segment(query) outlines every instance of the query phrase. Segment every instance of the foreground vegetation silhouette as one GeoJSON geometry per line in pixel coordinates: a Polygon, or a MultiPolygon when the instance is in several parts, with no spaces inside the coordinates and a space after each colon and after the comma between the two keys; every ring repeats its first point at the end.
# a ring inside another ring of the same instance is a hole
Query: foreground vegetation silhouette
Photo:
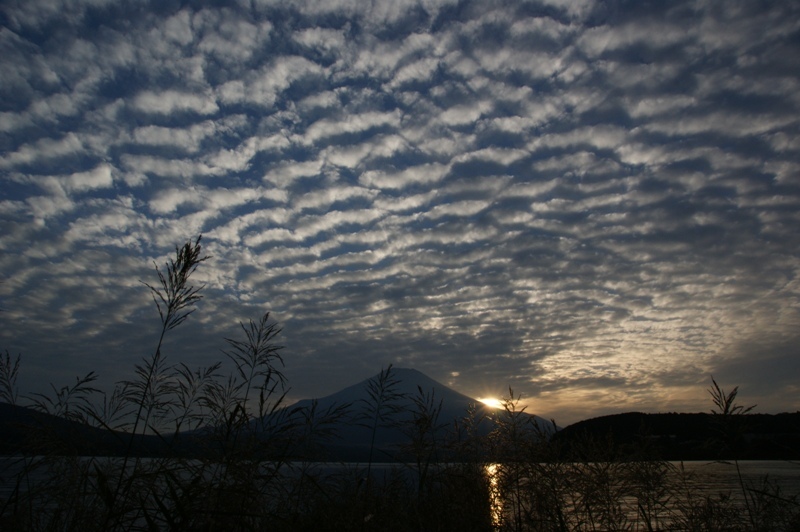
{"type": "MultiPolygon", "coordinates": [[[[45,417],[74,423],[34,422],[1,473],[0,530],[305,530],[458,531],[677,530],[800,530],[800,509],[796,495],[787,495],[769,478],[754,486],[742,477],[738,461],[731,462],[739,475],[739,489],[715,494],[702,493],[690,472],[658,457],[644,436],[638,446],[622,449],[611,440],[587,436],[566,445],[553,435],[553,428],[526,414],[512,390],[491,418],[491,432],[481,431],[482,416],[475,407],[456,420],[441,419],[442,404],[433,391],[420,388],[412,398],[400,393],[391,365],[368,382],[364,405],[284,407],[287,388],[278,326],[268,315],[241,324],[240,336],[226,339],[232,371],[225,375],[222,362],[194,369],[183,363],[170,365],[161,350],[165,337],[191,317],[203,289],[191,284],[191,276],[205,260],[200,237],[177,248],[163,270],[156,266],[157,284],[146,283],[162,322],[153,354],[134,366],[134,378],[119,383],[109,395],[97,390],[93,371],[71,385],[28,397],[31,408],[45,417]],[[324,443],[336,437],[336,425],[351,418],[371,434],[369,460],[360,464],[326,462],[324,443]],[[407,442],[397,451],[403,462],[388,468],[375,463],[375,435],[386,426],[401,430],[407,442]],[[74,426],[106,435],[115,456],[85,456],[78,441],[87,437],[74,426]],[[411,411],[400,417],[401,402],[411,411]]],[[[719,449],[736,447],[749,409],[736,404],[737,388],[727,394],[714,380],[710,390],[719,449]]],[[[19,406],[17,383],[21,362],[7,351],[0,359],[0,401],[19,406]]]]}

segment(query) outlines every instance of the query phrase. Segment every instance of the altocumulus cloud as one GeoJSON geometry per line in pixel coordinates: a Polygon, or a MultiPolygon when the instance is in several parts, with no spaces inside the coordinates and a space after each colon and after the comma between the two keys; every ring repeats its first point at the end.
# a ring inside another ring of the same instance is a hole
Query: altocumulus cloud
{"type": "Polygon", "coordinates": [[[531,402],[533,411],[566,422],[612,410],[707,410],[704,389],[714,373],[767,411],[798,410],[800,306],[800,6],[792,2],[609,2],[416,0],[363,2],[249,1],[212,2],[11,0],[0,7],[0,235],[2,348],[24,354],[24,388],[35,390],[95,369],[110,383],[124,377],[154,342],[155,310],[139,280],[149,281],[174,247],[200,233],[212,259],[197,272],[206,298],[165,348],[170,360],[199,365],[214,361],[239,322],[269,311],[281,322],[293,397],[322,396],[390,364],[415,367],[475,397],[503,393],[509,384],[531,402]]]}

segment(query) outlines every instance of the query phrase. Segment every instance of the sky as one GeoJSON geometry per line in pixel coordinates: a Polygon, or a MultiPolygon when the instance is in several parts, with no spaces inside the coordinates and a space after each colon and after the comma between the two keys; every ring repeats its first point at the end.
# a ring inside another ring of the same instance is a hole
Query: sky
{"type": "Polygon", "coordinates": [[[800,410],[800,3],[783,1],[399,0],[60,0],[4,0],[0,13],[0,349],[22,357],[20,387],[24,394],[70,383],[93,370],[104,387],[133,376],[133,365],[153,354],[160,322],[147,288],[176,247],[202,234],[203,251],[211,256],[192,278],[205,296],[187,321],[169,333],[163,351],[169,362],[201,367],[224,359],[225,337],[237,337],[238,323],[269,314],[283,329],[280,337],[292,399],[322,397],[375,374],[388,365],[413,368],[474,398],[521,394],[530,411],[561,423],[617,412],[709,411],[711,376],[727,390],[739,385],[740,401],[766,413],[800,410]]]}

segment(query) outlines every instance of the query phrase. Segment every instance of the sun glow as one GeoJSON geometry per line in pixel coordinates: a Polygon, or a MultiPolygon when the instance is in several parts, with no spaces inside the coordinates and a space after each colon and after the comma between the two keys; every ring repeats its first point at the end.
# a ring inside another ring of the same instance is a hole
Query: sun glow
{"type": "Polygon", "coordinates": [[[499,409],[503,407],[503,403],[499,399],[491,397],[484,397],[482,398],[478,398],[478,400],[489,407],[499,409]]]}

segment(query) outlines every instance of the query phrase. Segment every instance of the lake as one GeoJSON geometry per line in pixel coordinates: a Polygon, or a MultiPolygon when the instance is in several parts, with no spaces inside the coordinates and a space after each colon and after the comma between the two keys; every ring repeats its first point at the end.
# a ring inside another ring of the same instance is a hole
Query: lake
{"type": "MultiPolygon", "coordinates": [[[[514,478],[515,482],[509,482],[508,469],[498,464],[486,464],[484,468],[490,499],[489,507],[496,530],[518,530],[524,528],[521,520],[546,520],[559,513],[570,529],[609,529],[611,521],[631,530],[648,530],[647,523],[654,528],[684,529],[680,524],[690,519],[738,519],[741,523],[746,493],[751,504],[768,504],[777,500],[788,501],[800,495],[800,464],[780,461],[743,461],[736,464],[714,462],[657,462],[594,464],[538,464],[542,469],[527,469],[539,472],[534,481],[524,476],[514,478]],[[770,480],[765,490],[764,479],[770,480]]],[[[325,464],[307,464],[305,469],[299,464],[290,464],[281,468],[280,476],[291,484],[301,470],[321,478],[339,477],[345,481],[336,485],[342,487],[350,481],[359,482],[366,474],[366,464],[325,464]]],[[[416,474],[414,467],[393,463],[378,463],[371,466],[374,485],[379,490],[383,479],[405,478],[410,486],[414,486],[416,474]]],[[[14,491],[17,474],[24,465],[18,458],[0,458],[0,507],[14,491]]],[[[34,485],[48,478],[47,468],[34,470],[29,481],[34,485]]],[[[447,464],[438,464],[432,467],[432,476],[447,464]]]]}
{"type": "Polygon", "coordinates": [[[507,471],[504,483],[502,465],[489,463],[485,468],[491,486],[492,520],[497,529],[521,529],[524,522],[538,519],[539,523],[564,519],[568,529],[604,529],[620,527],[633,530],[695,528],[687,522],[701,522],[701,529],[713,521],[715,529],[726,529],[725,522],[740,523],[752,512],[770,512],[769,505],[777,508],[782,501],[796,514],[800,497],[800,464],[783,461],[743,461],[736,463],[704,462],[641,462],[642,470],[636,471],[636,463],[561,464],[534,469],[536,477],[532,486],[528,476],[517,477],[507,471]],[[549,501],[549,508],[541,508],[542,500],[549,501]],[[551,478],[556,470],[562,478],[551,478]]]}

